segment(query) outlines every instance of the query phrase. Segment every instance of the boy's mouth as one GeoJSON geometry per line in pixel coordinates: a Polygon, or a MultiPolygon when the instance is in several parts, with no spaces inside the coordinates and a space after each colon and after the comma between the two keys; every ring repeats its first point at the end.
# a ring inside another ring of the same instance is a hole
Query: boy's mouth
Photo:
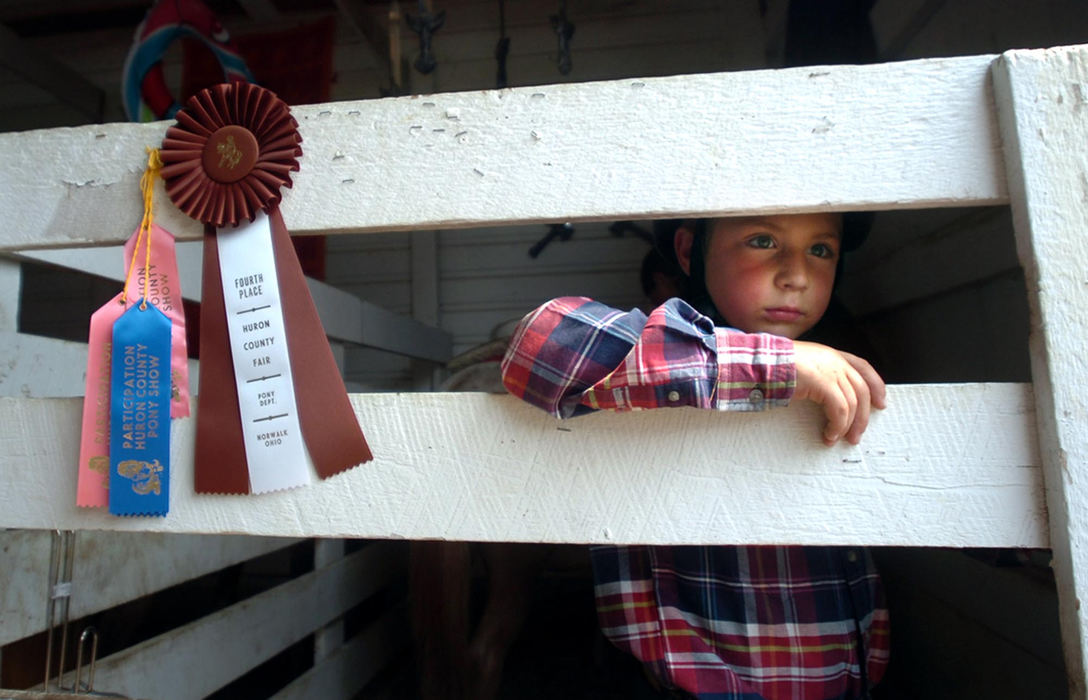
{"type": "Polygon", "coordinates": [[[804,316],[804,312],[795,307],[775,307],[765,309],[764,314],[767,319],[776,322],[795,322],[804,316]]]}

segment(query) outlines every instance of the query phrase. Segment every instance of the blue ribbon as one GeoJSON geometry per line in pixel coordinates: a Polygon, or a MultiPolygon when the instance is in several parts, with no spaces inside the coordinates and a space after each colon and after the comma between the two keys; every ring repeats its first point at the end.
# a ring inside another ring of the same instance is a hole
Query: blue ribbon
{"type": "Polygon", "coordinates": [[[125,312],[113,325],[111,361],[110,464],[109,513],[117,515],[167,515],[169,499],[171,364],[171,320],[154,306],[140,301],[125,312]]]}

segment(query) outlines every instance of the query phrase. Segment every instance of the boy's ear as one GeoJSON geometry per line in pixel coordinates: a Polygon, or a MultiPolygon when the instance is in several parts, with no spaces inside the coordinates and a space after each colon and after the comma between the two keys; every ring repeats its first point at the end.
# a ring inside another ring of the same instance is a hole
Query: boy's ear
{"type": "Polygon", "coordinates": [[[691,252],[694,239],[694,233],[688,225],[684,224],[676,230],[673,241],[676,257],[682,269],[686,275],[690,276],[691,256],[691,252]]]}

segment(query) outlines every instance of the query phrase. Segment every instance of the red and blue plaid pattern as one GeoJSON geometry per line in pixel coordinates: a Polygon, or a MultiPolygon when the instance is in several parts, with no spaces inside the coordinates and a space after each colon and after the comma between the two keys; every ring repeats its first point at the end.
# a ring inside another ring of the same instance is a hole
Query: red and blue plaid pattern
{"type": "Polygon", "coordinates": [[[749,411],[787,404],[794,390],[793,343],[789,339],[768,334],[746,334],[731,329],[715,328],[710,320],[679,299],[671,299],[647,316],[640,311],[622,312],[583,297],[563,297],[547,303],[525,317],[517,329],[502,363],[503,382],[510,393],[559,417],[573,417],[596,409],[632,410],[677,406],[749,411]]]}
{"type": "Polygon", "coordinates": [[[888,620],[878,576],[867,551],[860,548],[806,547],[664,547],[598,546],[592,550],[598,614],[603,633],[620,648],[640,659],[664,685],[684,690],[702,700],[824,700],[868,697],[868,688],[882,677],[889,656],[888,620]]]}
{"type": "MultiPolygon", "coordinates": [[[[801,547],[661,547],[604,546],[592,548],[598,613],[603,631],[614,644],[639,658],[665,687],[679,689],[704,700],[825,700],[868,697],[868,690],[885,672],[889,649],[888,618],[879,579],[868,552],[859,548],[801,547]]],[[[683,405],[724,410],[756,410],[789,403],[795,380],[792,340],[719,328],[681,300],[670,300],[647,316],[637,310],[624,313],[583,297],[552,300],[526,317],[517,329],[502,364],[503,382],[511,393],[561,418],[601,409],[634,410],[683,405]]]]}

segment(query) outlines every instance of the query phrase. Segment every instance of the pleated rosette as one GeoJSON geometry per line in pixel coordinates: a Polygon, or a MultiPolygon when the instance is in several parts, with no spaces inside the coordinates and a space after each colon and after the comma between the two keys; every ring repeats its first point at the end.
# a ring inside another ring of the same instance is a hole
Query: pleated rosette
{"type": "Polygon", "coordinates": [[[253,221],[258,212],[276,207],[282,199],[282,187],[292,187],[290,172],[299,170],[298,159],[302,154],[297,124],[286,104],[270,91],[248,83],[216,85],[194,96],[176,116],[177,124],[167,130],[160,154],[163,163],[162,174],[168,196],[187,216],[216,227],[235,226],[244,220],[253,221]]]}

